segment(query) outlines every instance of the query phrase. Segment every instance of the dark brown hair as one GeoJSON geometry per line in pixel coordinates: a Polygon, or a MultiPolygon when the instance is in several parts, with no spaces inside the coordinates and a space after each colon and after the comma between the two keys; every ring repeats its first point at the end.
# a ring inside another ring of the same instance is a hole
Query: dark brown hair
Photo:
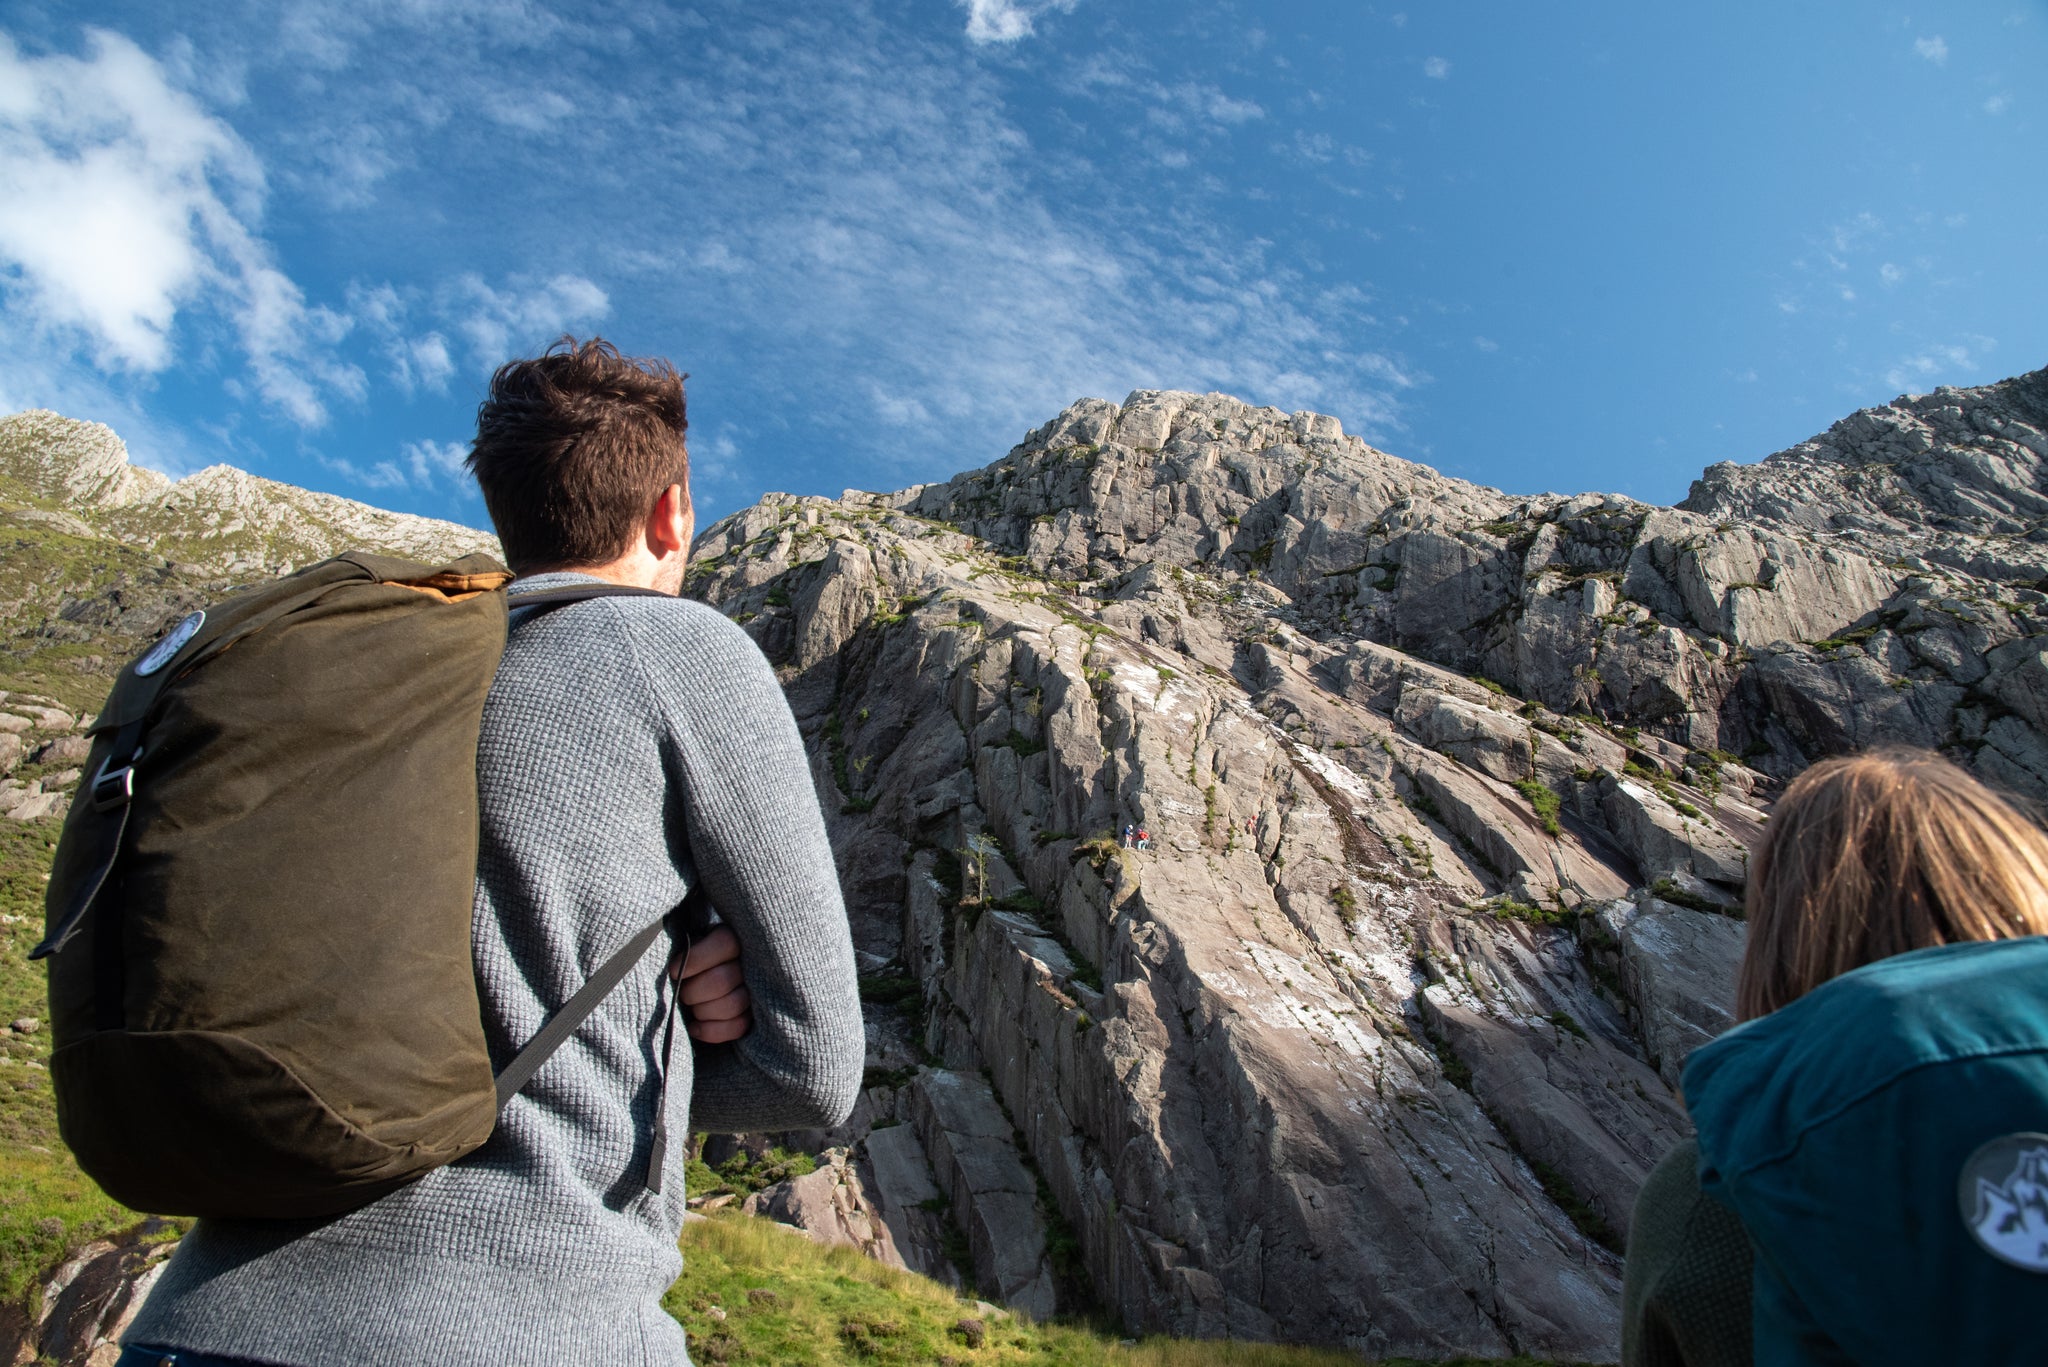
{"type": "Polygon", "coordinates": [[[1951,763],[1930,752],[1897,748],[1820,762],[1796,778],[1772,811],[1767,834],[1752,860],[1746,902],[1749,938],[1737,980],[1737,1016],[1746,1020],[1772,1012],[1841,973],[1900,953],[1962,941],[1998,940],[2048,933],[2048,836],[2015,806],[1951,763]]]}
{"type": "Polygon", "coordinates": [[[676,483],[688,488],[684,378],[664,359],[628,359],[601,337],[580,343],[565,335],[538,358],[510,362],[498,368],[478,412],[477,432],[466,464],[477,479],[510,567],[521,574],[605,563],[625,554],[663,490],[676,483]]]}

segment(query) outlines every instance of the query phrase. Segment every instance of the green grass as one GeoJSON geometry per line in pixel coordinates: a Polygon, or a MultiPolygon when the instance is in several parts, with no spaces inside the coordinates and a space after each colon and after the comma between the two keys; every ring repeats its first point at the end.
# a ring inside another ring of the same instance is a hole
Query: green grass
{"type": "Polygon", "coordinates": [[[1529,801],[1543,830],[1555,838],[1563,833],[1560,820],[1561,797],[1544,783],[1534,777],[1515,781],[1512,787],[1529,801]]]}
{"type": "MultiPolygon", "coordinates": [[[[767,1222],[724,1212],[710,1220],[690,1225],[682,1239],[686,1270],[663,1302],[690,1333],[692,1358],[708,1367],[724,1363],[799,1364],[807,1367],[882,1367],[936,1364],[1043,1364],[1050,1367],[1363,1367],[1366,1361],[1350,1353],[1236,1342],[1147,1338],[1128,1345],[1110,1325],[1070,1321],[1036,1323],[1020,1316],[991,1316],[936,1282],[874,1262],[847,1248],[827,1250],[767,1222]]],[[[1545,1367],[1538,1359],[1486,1360],[1459,1358],[1441,1367],[1545,1367]]],[[[1412,1359],[1389,1359],[1384,1367],[1410,1367],[1412,1359]]]]}
{"type": "Polygon", "coordinates": [[[734,1154],[716,1168],[698,1158],[692,1158],[685,1164],[685,1185],[690,1196],[727,1192],[744,1197],[791,1178],[809,1175],[817,1169],[813,1156],[774,1147],[757,1159],[744,1151],[734,1154]]]}
{"type": "Polygon", "coordinates": [[[863,1001],[909,1010],[920,1008],[923,1003],[923,989],[911,974],[897,970],[860,975],[858,982],[860,996],[863,1001]]]}
{"type": "Polygon", "coordinates": [[[28,1036],[0,1030],[0,1141],[0,1304],[18,1305],[40,1275],[54,1266],[68,1249],[137,1224],[141,1218],[104,1195],[78,1168],[59,1139],[47,1065],[50,1048],[44,968],[25,959],[43,929],[43,895],[58,825],[57,821],[24,823],[0,822],[0,913],[24,919],[0,926],[0,1025],[29,1016],[44,1022],[44,1028],[28,1036]]]}
{"type": "Polygon", "coordinates": [[[1727,906],[1684,889],[1668,878],[1661,878],[1652,885],[1651,892],[1654,897],[1671,904],[1701,912],[1731,916],[1741,920],[1742,912],[1740,908],[1727,906]]]}
{"type": "Polygon", "coordinates": [[[995,744],[1014,750],[1020,757],[1028,757],[1044,751],[1047,745],[1041,740],[1036,740],[1026,736],[1017,729],[1011,728],[1004,740],[995,744]]]}
{"type": "Polygon", "coordinates": [[[1575,925],[1578,918],[1577,912],[1561,906],[1544,907],[1519,901],[1506,894],[1502,894],[1485,903],[1479,904],[1480,909],[1491,911],[1497,919],[1517,920],[1536,925],[1575,925]]]}

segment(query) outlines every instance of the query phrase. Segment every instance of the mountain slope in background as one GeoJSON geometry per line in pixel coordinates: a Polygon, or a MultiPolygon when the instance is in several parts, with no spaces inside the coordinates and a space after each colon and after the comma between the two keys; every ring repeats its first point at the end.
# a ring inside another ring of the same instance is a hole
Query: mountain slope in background
{"type": "Polygon", "coordinates": [[[0,418],[0,682],[60,695],[77,711],[97,707],[114,672],[156,635],[166,620],[246,585],[356,547],[419,559],[449,559],[475,551],[497,554],[495,537],[458,524],[394,513],[215,466],[177,481],[128,462],[125,446],[110,428],[37,409],[0,418]]]}
{"type": "MultiPolygon", "coordinates": [[[[1687,1050],[1726,1026],[1745,865],[1777,784],[1819,756],[1889,740],[1935,746],[2022,792],[2048,794],[2048,485],[2048,372],[1874,408],[1756,466],[1714,466],[1678,509],[1604,496],[1514,498],[1372,450],[1329,419],[1171,391],[1076,403],[998,462],[939,485],[829,500],[772,495],[702,534],[687,589],[742,622],[777,666],[809,744],[865,966],[871,1083],[851,1123],[832,1133],[747,1138],[827,1152],[817,1172],[751,1198],[750,1206],[1037,1313],[1099,1306],[1135,1330],[1315,1342],[1368,1354],[1615,1356],[1621,1231],[1646,1170],[1687,1128],[1672,1086],[1687,1050]]],[[[167,620],[230,585],[360,543],[432,559],[491,547],[487,537],[214,470],[174,485],[127,466],[106,429],[33,414],[0,421],[0,599],[9,677],[77,713],[167,620]]]]}

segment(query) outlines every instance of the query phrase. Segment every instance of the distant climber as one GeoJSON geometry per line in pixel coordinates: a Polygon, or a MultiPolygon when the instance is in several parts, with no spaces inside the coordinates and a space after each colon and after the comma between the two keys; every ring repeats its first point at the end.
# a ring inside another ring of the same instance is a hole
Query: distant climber
{"type": "MultiPolygon", "coordinates": [[[[477,765],[483,824],[473,923],[477,981],[492,1058],[501,1065],[637,930],[701,890],[726,923],[675,965],[662,943],[501,1110],[495,1134],[477,1151],[345,1216],[322,1221],[200,1221],[180,1245],[127,1337],[121,1363],[268,1364],[309,1367],[418,1362],[468,1367],[547,1361],[680,1366],[689,1362],[683,1328],[660,1305],[679,1272],[685,1189],[678,1160],[661,1183],[656,1103],[666,1097],[666,1132],[780,1130],[838,1125],[848,1115],[861,1082],[864,1040],[848,920],[799,733],[771,668],[745,633],[715,610],[678,598],[693,535],[682,379],[665,361],[630,361],[604,341],[561,342],[539,358],[506,364],[493,376],[469,459],[511,567],[530,588],[597,580],[661,591],[585,601],[515,623],[485,707],[477,765]],[[666,994],[677,991],[691,1012],[688,1041],[665,1060],[666,994]]],[[[162,1142],[137,1114],[135,1143],[162,1142]]]]}
{"type": "Polygon", "coordinates": [[[1145,827],[1140,827],[1137,832],[1137,848],[1143,850],[1150,850],[1150,837],[1149,832],[1145,827]]]}
{"type": "Polygon", "coordinates": [[[1628,1242],[1622,1350],[1625,1367],[1712,1367],[1719,1364],[1906,1364],[2040,1361],[2042,1299],[2048,1288],[2048,988],[2048,834],[1950,762],[1925,751],[1889,750],[1816,764],[1788,786],[1753,857],[1746,906],[1749,936],[1736,987],[1741,1025],[1691,1054],[1681,1087],[1698,1132],[1654,1169],[1637,1200],[1628,1242]]]}
{"type": "Polygon", "coordinates": [[[1124,848],[1131,848],[1134,844],[1136,828],[1133,824],[1127,822],[1122,831],[1122,844],[1124,848]]]}

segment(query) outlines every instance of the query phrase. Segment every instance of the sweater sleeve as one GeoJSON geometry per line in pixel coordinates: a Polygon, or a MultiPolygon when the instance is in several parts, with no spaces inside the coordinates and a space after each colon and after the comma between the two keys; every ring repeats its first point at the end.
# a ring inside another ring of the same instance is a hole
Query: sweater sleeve
{"type": "Polygon", "coordinates": [[[626,613],[658,702],[668,716],[678,806],[671,816],[706,895],[742,943],[742,973],[751,997],[753,1024],[746,1036],[730,1045],[694,1045],[691,1128],[718,1133],[824,1127],[839,1124],[850,1112],[861,1082],[865,1045],[850,930],[835,867],[798,730],[773,671],[750,638],[714,610],[691,604],[681,612],[626,613]]]}
{"type": "Polygon", "coordinates": [[[1688,1139],[1674,1148],[1647,1177],[1632,1214],[1624,1273],[1622,1367],[1751,1367],[1751,1279],[1753,1254],[1747,1233],[1734,1213],[1701,1191],[1698,1178],[1698,1143],[1688,1139]]]}

